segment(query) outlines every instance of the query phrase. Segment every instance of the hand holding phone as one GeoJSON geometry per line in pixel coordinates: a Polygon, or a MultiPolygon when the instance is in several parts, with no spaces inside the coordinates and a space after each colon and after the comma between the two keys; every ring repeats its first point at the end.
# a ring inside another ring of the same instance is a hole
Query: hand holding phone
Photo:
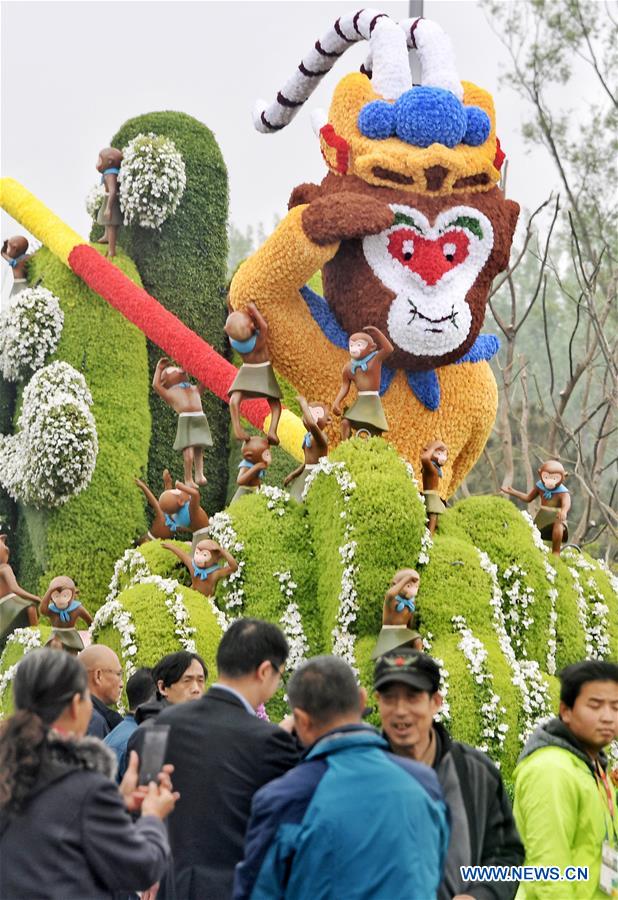
{"type": "Polygon", "coordinates": [[[147,785],[152,781],[157,782],[159,774],[162,770],[165,760],[170,730],[170,726],[156,724],[145,728],[140,756],[140,761],[138,785],[147,785]]]}

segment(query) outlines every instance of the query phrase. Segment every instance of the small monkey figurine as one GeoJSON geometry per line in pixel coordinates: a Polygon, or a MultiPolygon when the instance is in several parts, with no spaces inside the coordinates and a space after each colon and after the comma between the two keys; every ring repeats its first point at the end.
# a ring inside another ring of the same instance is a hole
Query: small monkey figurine
{"type": "Polygon", "coordinates": [[[224,329],[230,340],[231,345],[242,357],[243,363],[228,391],[230,398],[230,412],[234,433],[238,440],[245,441],[250,437],[242,426],[240,420],[240,405],[243,399],[258,398],[265,398],[268,402],[271,412],[271,422],[267,436],[270,444],[279,445],[277,430],[281,413],[281,392],[270,359],[268,348],[268,324],[253,302],[243,311],[236,311],[228,315],[224,329]]]}
{"type": "Polygon", "coordinates": [[[78,599],[79,591],[72,579],[65,576],[58,576],[51,581],[41,603],[40,612],[50,619],[53,629],[53,636],[60,640],[64,649],[75,655],[85,648],[90,641],[83,641],[83,636],[76,626],[76,622],[79,617],[88,624],[92,624],[93,618],[78,599]]]}
{"type": "Polygon", "coordinates": [[[41,602],[40,598],[26,591],[18,584],[11,566],[9,564],[10,551],[6,543],[6,535],[0,534],[0,635],[5,633],[11,624],[23,609],[27,609],[28,624],[32,626],[38,624],[38,614],[37,610],[41,602]]]}
{"type": "Polygon", "coordinates": [[[202,509],[199,490],[194,484],[190,485],[177,481],[174,489],[164,491],[157,502],[164,519],[164,523],[175,537],[177,530],[193,532],[193,546],[207,532],[209,524],[208,514],[202,509]]]}
{"type": "Polygon", "coordinates": [[[541,496],[541,506],[533,522],[540,531],[542,539],[552,543],[552,553],[559,556],[562,543],[568,540],[567,516],[571,505],[570,493],[564,484],[567,474],[561,463],[556,460],[547,460],[541,466],[538,471],[540,479],[528,494],[516,490],[510,486],[502,486],[502,491],[523,501],[529,503],[537,497],[541,496]]]}
{"type": "Polygon", "coordinates": [[[440,496],[439,489],[439,482],[442,477],[442,469],[448,458],[448,449],[442,441],[436,440],[424,447],[421,454],[423,493],[425,500],[428,517],[428,528],[431,534],[435,533],[439,516],[446,511],[446,507],[440,496]]]}
{"type": "Polygon", "coordinates": [[[418,592],[420,583],[420,576],[416,570],[407,568],[397,571],[391,581],[391,586],[384,596],[383,617],[383,623],[377,643],[370,658],[375,659],[403,645],[422,651],[423,647],[422,639],[418,631],[414,629],[416,605],[416,596],[418,592]]]}
{"type": "Polygon", "coordinates": [[[178,415],[178,425],[173,449],[183,453],[185,483],[193,481],[198,485],[205,485],[207,481],[203,468],[203,449],[213,445],[209,424],[203,410],[201,397],[205,389],[202,384],[194,385],[189,381],[187,372],[179,367],[172,366],[168,357],[162,357],[156,365],[152,386],[155,391],[178,415]],[[195,469],[195,478],[192,476],[195,469]]]}
{"type": "Polygon", "coordinates": [[[394,347],[382,332],[374,326],[365,326],[362,332],[352,334],[349,339],[349,351],[351,359],[343,368],[341,387],[333,404],[333,413],[337,416],[343,416],[341,423],[341,435],[343,441],[349,439],[353,425],[359,436],[378,435],[389,430],[379,393],[382,363],[393,352],[394,347]],[[357,387],[357,398],[355,403],[343,412],[341,405],[348,394],[352,383],[357,387]]]}
{"type": "Polygon", "coordinates": [[[118,177],[123,156],[120,150],[108,147],[100,151],[97,161],[96,168],[101,175],[101,183],[105,186],[106,192],[105,197],[101,204],[97,218],[97,224],[104,226],[105,230],[104,235],[96,242],[108,245],[108,257],[114,257],[116,253],[117,234],[119,227],[123,225],[123,217],[120,207],[118,187],[118,177]]]}
{"type": "Polygon", "coordinates": [[[238,488],[231,501],[230,505],[246,494],[254,492],[258,489],[272,460],[269,442],[266,437],[252,436],[244,442],[242,450],[243,459],[239,465],[239,473],[237,477],[238,488]]]}
{"type": "Polygon", "coordinates": [[[184,564],[191,575],[191,587],[205,596],[214,596],[218,581],[238,570],[238,564],[231,554],[225,549],[212,540],[199,540],[193,549],[192,555],[173,544],[165,542],[161,545],[176,555],[184,564]]]}
{"type": "Polygon", "coordinates": [[[332,421],[329,408],[326,404],[319,402],[308,404],[304,396],[300,395],[297,398],[302,411],[302,421],[307,429],[302,445],[305,459],[303,464],[285,477],[283,484],[286,486],[291,483],[290,496],[302,503],[302,495],[306,480],[310,472],[317,464],[321,458],[327,456],[328,448],[328,439],[324,430],[332,421]]]}
{"type": "MultiPolygon", "coordinates": [[[[162,539],[172,539],[173,533],[169,527],[165,522],[165,515],[160,506],[159,501],[143,480],[134,477],[134,482],[142,491],[149,505],[153,511],[153,519],[150,528],[145,535],[141,537],[138,543],[142,544],[151,540],[162,539]]],[[[163,479],[164,491],[172,491],[174,487],[171,476],[168,469],[163,469],[163,479]]]]}
{"type": "Polygon", "coordinates": [[[28,241],[25,237],[17,235],[5,240],[2,246],[1,254],[2,258],[6,261],[13,271],[13,283],[9,297],[13,297],[27,286],[26,265],[31,256],[28,252],[28,241]]]}

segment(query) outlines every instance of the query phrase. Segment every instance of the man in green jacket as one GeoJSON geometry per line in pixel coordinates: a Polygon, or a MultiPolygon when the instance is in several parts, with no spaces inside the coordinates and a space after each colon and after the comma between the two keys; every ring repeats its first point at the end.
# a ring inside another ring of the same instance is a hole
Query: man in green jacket
{"type": "Polygon", "coordinates": [[[616,892],[613,896],[618,896],[618,820],[615,791],[607,771],[607,758],[603,750],[618,736],[618,665],[605,661],[587,660],[567,667],[560,674],[561,687],[559,716],[538,727],[528,740],[515,771],[515,791],[514,812],[517,826],[526,850],[525,866],[559,867],[564,878],[567,867],[588,867],[588,880],[569,881],[521,881],[517,900],[601,900],[609,895],[600,884],[611,880],[611,868],[615,864],[616,892]],[[602,867],[602,853],[608,864],[602,867]]]}

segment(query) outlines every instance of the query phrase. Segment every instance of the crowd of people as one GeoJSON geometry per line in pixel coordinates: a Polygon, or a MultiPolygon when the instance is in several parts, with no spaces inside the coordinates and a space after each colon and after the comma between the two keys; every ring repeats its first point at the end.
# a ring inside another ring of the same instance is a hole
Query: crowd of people
{"type": "Polygon", "coordinates": [[[483,752],[453,739],[436,717],[442,704],[439,664],[421,651],[402,647],[376,660],[373,688],[382,730],[365,723],[368,697],[348,663],[334,656],[310,658],[287,677],[288,644],[281,630],[271,623],[245,618],[231,624],[217,650],[217,680],[205,691],[208,669],[198,654],[182,651],[165,656],[153,669],[139,668],[125,684],[129,712],[123,719],[114,709],[124,688],[122,666],[111,648],[95,644],[76,656],[44,648],[26,654],[14,677],[14,712],[0,727],[0,900],[98,900],[142,897],[146,900],[275,900],[430,900],[509,900],[517,898],[602,898],[618,888],[618,814],[605,749],[618,735],[618,664],[588,659],[562,670],[559,715],[535,728],[515,769],[513,806],[498,768],[483,752]],[[168,737],[163,759],[149,783],[141,784],[140,763],[152,728],[168,737]],[[255,714],[283,685],[291,712],[279,725],[255,714]]]}

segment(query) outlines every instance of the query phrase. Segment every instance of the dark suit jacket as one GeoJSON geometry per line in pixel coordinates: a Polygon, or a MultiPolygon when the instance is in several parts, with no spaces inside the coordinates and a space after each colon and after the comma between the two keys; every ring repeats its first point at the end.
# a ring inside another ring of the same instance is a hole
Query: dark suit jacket
{"type": "Polygon", "coordinates": [[[300,758],[296,741],[279,727],[251,715],[237,698],[223,689],[212,687],[201,699],[167,708],[157,718],[157,723],[171,726],[166,762],[176,766],[171,780],[181,796],[168,821],[175,876],[175,894],[169,873],[161,887],[161,900],[225,900],[231,896],[235,865],[243,858],[244,840],[253,795],[260,787],[293,767],[300,758]]]}
{"type": "Polygon", "coordinates": [[[123,721],[122,716],[117,712],[108,707],[95,695],[91,694],[91,698],[93,707],[91,719],[87,731],[87,735],[100,738],[102,740],[119,724],[123,721]]]}

